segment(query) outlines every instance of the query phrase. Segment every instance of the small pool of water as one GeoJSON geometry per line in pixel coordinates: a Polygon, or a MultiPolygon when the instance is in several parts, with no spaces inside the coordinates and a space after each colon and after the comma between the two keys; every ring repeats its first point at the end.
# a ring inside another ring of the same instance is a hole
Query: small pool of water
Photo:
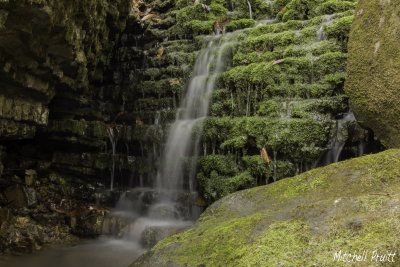
{"type": "Polygon", "coordinates": [[[26,255],[1,257],[0,262],[1,267],[71,267],[126,267],[146,251],[135,241],[101,238],[94,241],[86,242],[72,246],[66,246],[55,248],[48,248],[41,251],[26,255]]]}

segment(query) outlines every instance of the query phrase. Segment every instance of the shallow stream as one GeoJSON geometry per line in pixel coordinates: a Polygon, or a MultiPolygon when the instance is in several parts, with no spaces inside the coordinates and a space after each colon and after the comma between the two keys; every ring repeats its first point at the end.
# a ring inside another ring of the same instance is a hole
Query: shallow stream
{"type": "Polygon", "coordinates": [[[92,266],[99,267],[125,267],[130,264],[145,251],[138,243],[126,240],[99,238],[101,239],[81,243],[76,245],[64,246],[53,248],[45,248],[44,251],[40,251],[29,255],[0,257],[0,266],[9,267],[78,267],[88,267],[92,266]]]}

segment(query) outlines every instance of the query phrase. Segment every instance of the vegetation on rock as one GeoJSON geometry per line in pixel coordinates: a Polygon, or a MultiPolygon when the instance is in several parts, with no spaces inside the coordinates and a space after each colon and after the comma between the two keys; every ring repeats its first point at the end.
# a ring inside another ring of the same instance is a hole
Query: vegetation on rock
{"type": "MultiPolygon", "coordinates": [[[[281,265],[300,266],[318,265],[331,266],[347,266],[346,263],[334,260],[335,253],[341,250],[351,252],[362,249],[369,252],[368,258],[374,250],[385,251],[389,248],[394,252],[399,252],[400,244],[396,238],[399,228],[397,209],[400,201],[397,190],[400,176],[400,150],[390,150],[382,153],[349,160],[309,171],[293,178],[288,178],[273,184],[242,191],[228,196],[211,205],[194,225],[184,233],[178,234],[161,241],[152,249],[130,266],[196,266],[200,265],[225,266],[273,266],[281,265]]],[[[367,259],[372,266],[379,266],[378,262],[367,259]]]]}
{"type": "Polygon", "coordinates": [[[351,29],[348,47],[350,53],[348,71],[345,90],[350,97],[350,104],[355,113],[357,120],[365,127],[371,128],[386,147],[400,147],[400,123],[399,116],[400,112],[399,97],[400,90],[398,85],[400,77],[399,58],[399,52],[400,46],[399,42],[398,25],[399,15],[398,13],[399,1],[359,0],[354,21],[351,29]]]}

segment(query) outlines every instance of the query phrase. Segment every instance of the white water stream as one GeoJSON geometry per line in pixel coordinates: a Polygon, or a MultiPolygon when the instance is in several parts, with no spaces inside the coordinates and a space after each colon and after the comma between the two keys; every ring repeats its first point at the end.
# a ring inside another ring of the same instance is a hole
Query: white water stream
{"type": "Polygon", "coordinates": [[[252,19],[253,19],[252,14],[252,9],[251,4],[249,0],[247,0],[247,2],[249,9],[249,18],[252,19]]]}

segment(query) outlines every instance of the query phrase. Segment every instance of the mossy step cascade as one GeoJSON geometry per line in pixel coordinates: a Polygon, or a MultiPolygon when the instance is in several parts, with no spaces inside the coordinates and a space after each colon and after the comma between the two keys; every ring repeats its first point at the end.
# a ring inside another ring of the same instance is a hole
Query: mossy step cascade
{"type": "Polygon", "coordinates": [[[343,90],[346,70],[347,40],[354,12],[354,3],[348,2],[342,4],[337,1],[308,1],[301,3],[275,1],[274,9],[277,14],[277,21],[250,29],[240,31],[238,44],[231,47],[225,56],[233,58],[231,68],[220,76],[213,97],[210,110],[210,117],[205,120],[200,135],[202,139],[202,155],[198,169],[198,180],[201,193],[208,203],[237,190],[277,180],[315,167],[321,154],[328,149],[341,130],[346,132],[343,141],[347,143],[346,157],[353,157],[358,155],[358,140],[367,140],[369,135],[353,122],[346,129],[338,129],[337,119],[348,111],[347,98],[343,90]],[[260,156],[261,149],[266,147],[272,164],[268,167],[260,156]],[[354,127],[359,128],[354,132],[350,132],[354,127]],[[322,30],[324,35],[319,35],[322,30]]]}
{"type": "MultiPolygon", "coordinates": [[[[198,163],[199,168],[198,183],[201,194],[209,203],[231,192],[280,179],[306,170],[316,165],[321,154],[329,149],[338,132],[344,130],[342,141],[347,142],[346,157],[357,156],[358,140],[370,141],[370,135],[354,123],[350,123],[342,129],[338,129],[336,119],[348,111],[347,97],[342,90],[346,72],[347,39],[354,12],[355,3],[350,1],[307,1],[299,3],[295,1],[275,1],[271,3],[250,0],[255,20],[249,20],[247,1],[208,1],[204,3],[212,9],[209,13],[200,5],[185,1],[171,2],[161,7],[159,1],[153,1],[154,12],[162,16],[162,24],[148,20],[142,23],[143,33],[126,31],[119,58],[124,86],[135,92],[134,115],[144,123],[143,129],[154,123],[161,123],[163,131],[158,132],[157,140],[165,140],[165,133],[179,103],[196,56],[203,43],[203,35],[214,32],[214,21],[226,22],[226,31],[242,29],[238,43],[227,48],[226,57],[231,57],[229,70],[219,77],[210,110],[211,117],[204,122],[204,131],[195,133],[202,138],[202,156],[198,163]],[[264,146],[273,162],[269,167],[261,160],[260,151],[264,146]],[[270,24],[248,29],[244,28],[255,26],[256,21],[276,17],[276,21],[266,20],[270,24]],[[136,51],[144,57],[132,68],[132,56],[136,51]],[[234,167],[225,172],[213,167],[225,164],[234,167]],[[207,164],[208,159],[215,163],[223,161],[215,165],[207,164]],[[324,37],[318,36],[322,30],[324,37]],[[355,133],[350,130],[356,128],[355,133]]],[[[132,142],[140,142],[143,153],[156,162],[162,147],[158,142],[154,150],[154,138],[145,138],[141,135],[147,131],[139,129],[132,138],[132,142]]],[[[148,182],[154,179],[153,174],[148,173],[148,182]]],[[[148,166],[143,169],[153,169],[148,166]]]]}

